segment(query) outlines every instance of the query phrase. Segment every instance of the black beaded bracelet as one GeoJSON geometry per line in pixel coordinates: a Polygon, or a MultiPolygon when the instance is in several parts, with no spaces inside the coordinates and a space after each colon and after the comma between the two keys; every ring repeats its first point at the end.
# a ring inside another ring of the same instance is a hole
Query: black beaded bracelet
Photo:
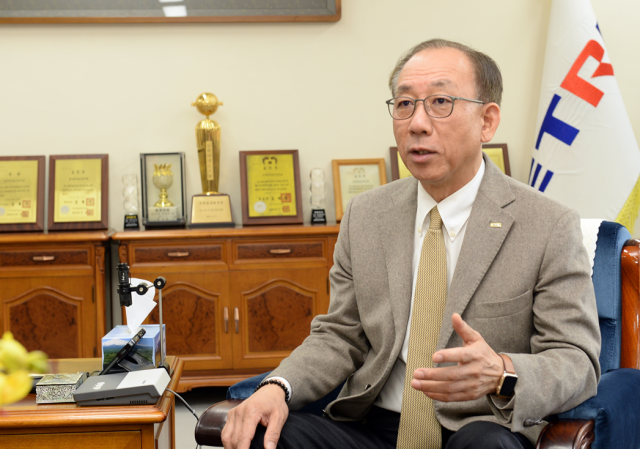
{"type": "Polygon", "coordinates": [[[265,380],[264,380],[258,385],[254,391],[254,393],[258,391],[261,388],[266,385],[271,384],[277,385],[281,387],[285,393],[285,402],[288,403],[290,399],[290,393],[288,388],[280,381],[276,379],[267,379],[265,380]]]}

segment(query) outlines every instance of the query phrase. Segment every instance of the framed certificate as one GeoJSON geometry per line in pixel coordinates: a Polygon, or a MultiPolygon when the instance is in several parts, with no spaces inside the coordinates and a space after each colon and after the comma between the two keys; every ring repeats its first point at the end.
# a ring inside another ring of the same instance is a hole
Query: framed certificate
{"type": "Polygon", "coordinates": [[[185,158],[184,151],[174,153],[140,153],[141,168],[142,208],[143,223],[146,228],[169,228],[173,227],[184,228],[187,222],[186,209],[186,191],[185,158]]]}
{"type": "Polygon", "coordinates": [[[0,157],[0,232],[44,231],[44,194],[45,172],[45,156],[17,156],[13,157],[0,157]]]}
{"type": "Polygon", "coordinates": [[[95,154],[93,155],[52,155],[49,159],[49,187],[48,230],[108,229],[108,154],[95,154]]]}
{"type": "Polygon", "coordinates": [[[497,144],[490,143],[482,145],[482,149],[488,156],[501,170],[504,173],[508,176],[511,176],[510,171],[510,166],[509,161],[507,144],[497,144]]]}
{"type": "Polygon", "coordinates": [[[390,147],[390,155],[391,169],[392,181],[412,176],[412,175],[405,165],[401,158],[397,147],[390,147]]]}
{"type": "Polygon", "coordinates": [[[273,151],[241,151],[239,155],[240,159],[240,169],[243,225],[288,224],[302,224],[303,222],[298,150],[277,150],[273,151]]]}
{"type": "Polygon", "coordinates": [[[351,198],[362,192],[367,191],[379,186],[386,184],[386,171],[384,159],[354,159],[350,160],[333,160],[332,162],[336,215],[336,220],[341,221],[347,204],[351,198]]]}

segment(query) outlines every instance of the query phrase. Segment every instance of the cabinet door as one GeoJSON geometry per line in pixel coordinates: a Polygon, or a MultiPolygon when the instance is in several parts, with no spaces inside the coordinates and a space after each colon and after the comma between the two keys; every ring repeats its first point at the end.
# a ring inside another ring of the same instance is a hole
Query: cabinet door
{"type": "Polygon", "coordinates": [[[98,350],[96,338],[96,311],[93,276],[67,277],[33,277],[2,279],[2,289],[0,289],[0,300],[2,307],[3,330],[12,332],[15,338],[25,346],[27,350],[42,350],[51,358],[98,357],[98,350]]]}
{"type": "Polygon", "coordinates": [[[328,268],[306,268],[297,269],[236,271],[231,273],[231,288],[234,324],[233,326],[234,338],[233,348],[234,368],[274,368],[310,334],[310,323],[314,316],[327,311],[329,299],[328,288],[328,268]]]}
{"type": "MultiPolygon", "coordinates": [[[[206,370],[232,368],[231,328],[228,298],[228,272],[195,271],[175,273],[162,271],[162,275],[167,279],[167,284],[163,290],[163,320],[167,330],[167,354],[178,356],[185,361],[184,370],[206,370]]],[[[157,324],[159,320],[159,311],[157,306],[151,313],[147,322],[157,324]]],[[[141,273],[138,277],[153,281],[149,276],[141,273]]],[[[158,300],[157,292],[154,300],[158,300]]]]}

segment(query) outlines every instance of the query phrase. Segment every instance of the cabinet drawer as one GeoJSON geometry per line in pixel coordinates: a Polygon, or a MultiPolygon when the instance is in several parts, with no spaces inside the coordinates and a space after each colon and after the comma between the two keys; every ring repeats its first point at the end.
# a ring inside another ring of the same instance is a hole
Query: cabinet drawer
{"type": "Polygon", "coordinates": [[[42,266],[75,265],[89,265],[89,249],[63,250],[45,250],[6,250],[0,251],[0,267],[21,266],[42,266]]]}
{"type": "Polygon", "coordinates": [[[234,243],[234,262],[272,262],[278,260],[294,259],[298,260],[303,259],[324,260],[326,256],[325,248],[326,244],[324,239],[314,239],[316,240],[288,241],[243,241],[234,243]]]}
{"type": "Polygon", "coordinates": [[[223,253],[222,248],[222,244],[202,244],[200,245],[174,245],[152,246],[135,246],[133,249],[133,263],[191,262],[198,261],[222,261],[223,253]]]}

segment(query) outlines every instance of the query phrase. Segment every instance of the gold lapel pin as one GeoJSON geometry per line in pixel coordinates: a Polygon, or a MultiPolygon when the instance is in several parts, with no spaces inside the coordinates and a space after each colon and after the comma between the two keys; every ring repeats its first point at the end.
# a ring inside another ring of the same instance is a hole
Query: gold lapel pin
{"type": "Polygon", "coordinates": [[[500,228],[502,227],[502,223],[490,223],[490,227],[495,228],[500,228]]]}

